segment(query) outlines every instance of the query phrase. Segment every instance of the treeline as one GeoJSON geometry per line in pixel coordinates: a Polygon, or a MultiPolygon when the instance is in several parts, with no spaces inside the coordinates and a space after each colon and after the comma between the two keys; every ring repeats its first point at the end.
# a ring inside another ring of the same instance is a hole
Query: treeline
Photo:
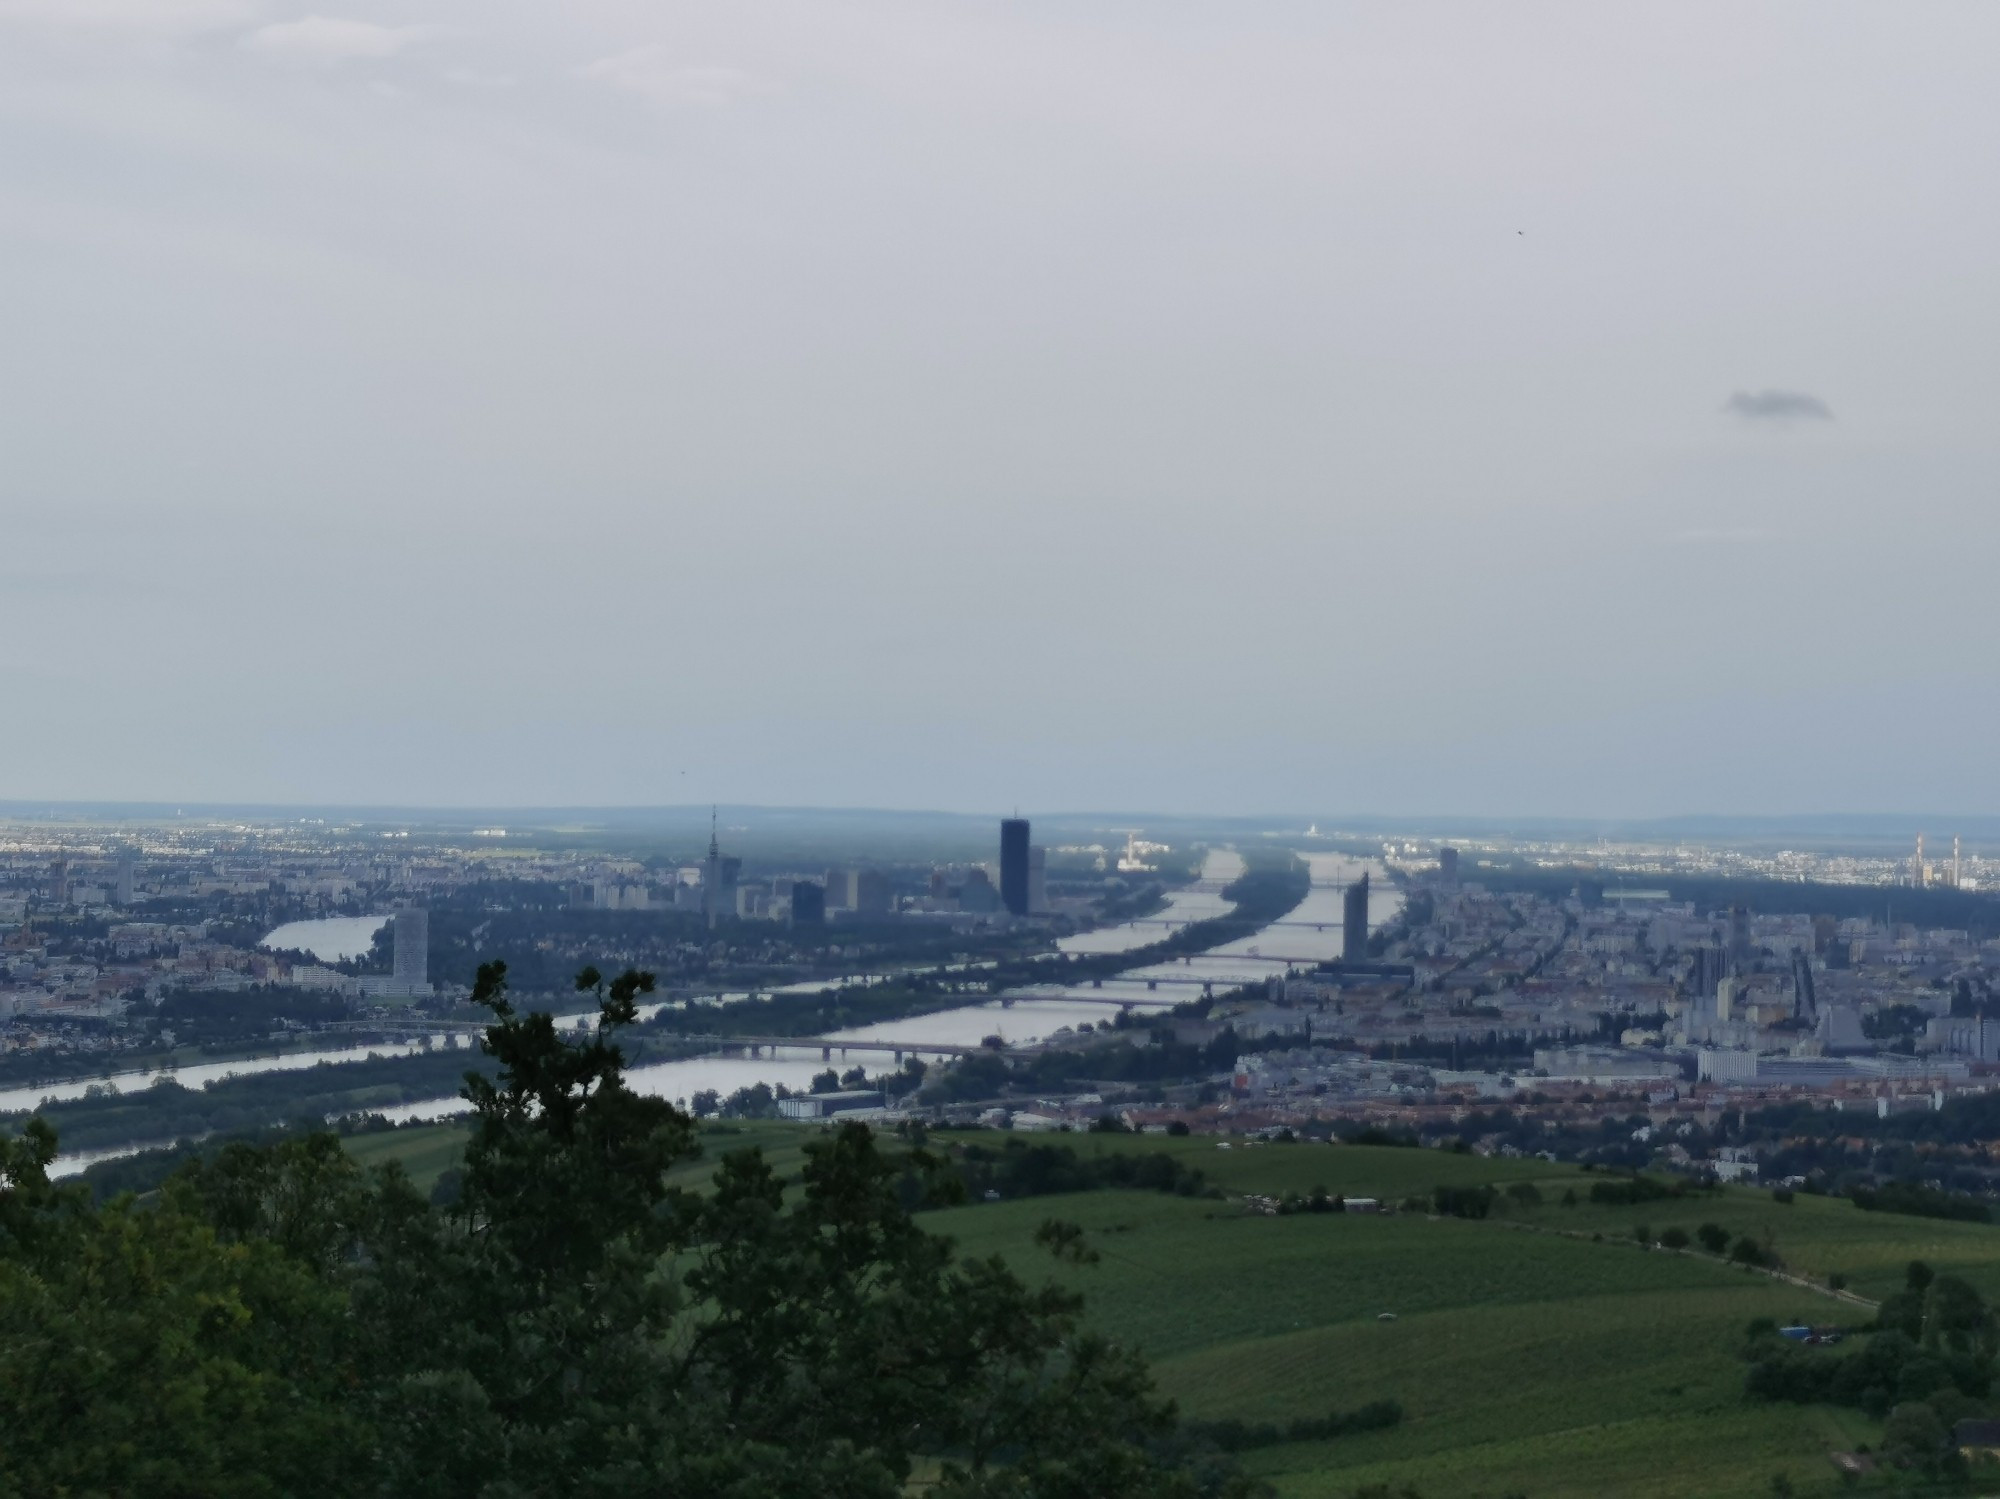
{"type": "Polygon", "coordinates": [[[1382,1399],[1346,1412],[1334,1411],[1325,1416],[1299,1418],[1284,1424],[1227,1419],[1218,1421],[1191,1421],[1183,1424],[1185,1430],[1230,1453],[1286,1443],[1329,1440],[1353,1434],[1392,1428],[1402,1421],[1404,1412],[1399,1402],[1382,1399]]]}
{"type": "Polygon", "coordinates": [[[982,1002],[980,995],[962,993],[947,982],[914,976],[880,984],[791,993],[774,993],[723,1005],[695,1004],[665,1008],[639,1026],[640,1034],[649,1037],[705,1034],[816,1037],[835,1030],[921,1015],[982,1002]]]}
{"type": "Polygon", "coordinates": [[[1890,1181],[1877,1187],[1853,1186],[1845,1194],[1861,1210],[1955,1221],[1989,1223],[1993,1217],[1988,1205],[1971,1198],[1908,1182],[1890,1181]]]}
{"type": "MultiPolygon", "coordinates": [[[[163,1074],[146,1087],[123,1093],[104,1088],[75,1099],[46,1102],[33,1112],[61,1135],[66,1149],[76,1151],[107,1149],[143,1142],[165,1142],[214,1134],[238,1134],[307,1119],[319,1128],[329,1116],[364,1113],[457,1094],[468,1072],[490,1074],[491,1065],[475,1052],[452,1050],[401,1057],[371,1056],[359,1060],[227,1077],[193,1090],[163,1074]]],[[[0,1115],[0,1129],[19,1129],[27,1115],[0,1115]]]]}
{"type": "Polygon", "coordinates": [[[1879,1117],[1871,1112],[1841,1111],[1808,1103],[1782,1104],[1751,1112],[1742,1122],[1745,1137],[1783,1138],[1805,1136],[1821,1139],[1846,1136],[1923,1145],[1981,1145],[2000,1136],[2000,1093],[1952,1094],[1939,1109],[1917,1109],[1879,1117]]]}
{"type": "Polygon", "coordinates": [[[952,1143],[945,1153],[967,1198],[977,1201],[992,1191],[1004,1200],[1114,1188],[1149,1190],[1185,1196],[1220,1196],[1201,1172],[1167,1153],[1082,1155],[1070,1146],[1010,1139],[997,1148],[975,1143],[952,1143]]]}
{"type": "Polygon", "coordinates": [[[156,1191],[178,1172],[195,1162],[214,1160],[232,1147],[270,1148],[315,1132],[332,1131],[342,1138],[393,1131],[400,1128],[425,1128],[425,1122],[394,1123],[380,1114],[347,1116],[325,1125],[313,1119],[236,1133],[178,1140],[175,1144],[134,1152],[92,1164],[75,1178],[89,1189],[95,1202],[106,1203],[126,1193],[141,1195],[156,1191]]]}
{"type": "Polygon", "coordinates": [[[354,1007],[350,1000],[336,993],[306,990],[284,985],[257,985],[238,990],[188,989],[169,990],[150,1015],[157,1026],[173,1030],[175,1043],[203,1046],[251,1041],[284,1030],[288,1024],[305,1027],[325,1025],[352,1018],[354,1007]]]}
{"type": "Polygon", "coordinates": [[[1720,1189],[1716,1183],[1678,1178],[1668,1181],[1655,1177],[1636,1173],[1630,1177],[1594,1182],[1589,1189],[1589,1199],[1595,1205],[1628,1206],[1718,1193],[1720,1189]]]}
{"type": "Polygon", "coordinates": [[[1163,1083],[1201,1078],[1232,1067],[1245,1049],[1231,1027],[1205,1043],[1180,1042],[1164,1034],[1158,1043],[1142,1047],[1127,1041],[1055,1047],[1011,1057],[996,1051],[971,1053],[949,1068],[940,1069],[927,1081],[922,1095],[925,1102],[944,1104],[1002,1096],[1010,1090],[1048,1091],[1079,1082],[1134,1084],[1163,1083]]]}

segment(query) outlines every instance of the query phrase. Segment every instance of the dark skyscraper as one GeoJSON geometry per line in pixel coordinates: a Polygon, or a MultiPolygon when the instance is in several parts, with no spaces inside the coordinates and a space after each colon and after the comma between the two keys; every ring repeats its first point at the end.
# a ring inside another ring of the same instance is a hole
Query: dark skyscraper
{"type": "Polygon", "coordinates": [[[1729,912],[1730,924],[1728,953],[1732,971],[1738,974],[1749,973],[1755,965],[1756,950],[1751,937],[1750,914],[1745,906],[1733,906],[1729,912]]]}
{"type": "Polygon", "coordinates": [[[1793,1016],[1816,1023],[1818,1012],[1815,986],[1810,958],[1803,951],[1793,951],[1791,962],[1794,996],[1793,1016]]]}
{"type": "Polygon", "coordinates": [[[1343,906],[1343,961],[1351,963],[1364,962],[1367,957],[1369,878],[1365,869],[1360,878],[1345,888],[1343,906]]]}
{"type": "Polygon", "coordinates": [[[1018,817],[1003,820],[1001,824],[1000,873],[1000,898],[1006,910],[1015,916],[1025,916],[1029,911],[1030,822],[1018,817]]]}
{"type": "Polygon", "coordinates": [[[793,926],[824,925],[826,912],[825,888],[812,881],[794,881],[791,886],[790,899],[790,921],[793,926]]]}
{"type": "Polygon", "coordinates": [[[1691,995],[1697,999],[1712,1000],[1716,995],[1720,981],[1726,974],[1726,962],[1724,950],[1718,946],[1704,945],[1693,950],[1688,982],[1691,995]]]}
{"type": "Polygon", "coordinates": [[[1459,851],[1454,847],[1445,846],[1438,849],[1439,879],[1446,884],[1456,884],[1458,876],[1459,851]]]}

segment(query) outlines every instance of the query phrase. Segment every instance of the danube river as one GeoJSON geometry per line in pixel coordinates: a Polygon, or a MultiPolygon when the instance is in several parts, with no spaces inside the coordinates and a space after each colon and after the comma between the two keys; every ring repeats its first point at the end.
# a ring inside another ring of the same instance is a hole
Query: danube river
{"type": "MultiPolygon", "coordinates": [[[[759,1083],[802,1090],[830,1064],[842,1070],[854,1064],[885,1072],[894,1064],[890,1055],[872,1050],[842,1054],[842,1040],[901,1044],[905,1054],[937,1059],[925,1045],[968,1046],[995,1034],[1012,1046],[1043,1040],[1086,1023],[1096,1025],[1112,1020],[1121,1008],[1157,1012],[1201,995],[1204,982],[1226,989],[1339,956],[1343,946],[1342,889],[1367,868],[1377,877],[1369,902],[1370,929],[1395,916],[1403,897],[1369,862],[1332,854],[1306,853],[1313,883],[1301,905],[1256,933],[1191,957],[1131,970],[1096,987],[1029,986],[981,1003],[831,1033],[798,1046],[771,1048],[762,1057],[710,1056],[634,1068],[627,1077],[634,1090],[683,1101],[708,1088],[725,1095],[759,1083]]],[[[466,1111],[465,1101],[451,1097],[381,1111],[393,1120],[436,1119],[466,1111]]],[[[1218,851],[1205,863],[1201,885],[1226,884],[1242,872],[1242,860],[1232,852],[1218,851]]],[[[1139,926],[1136,931],[1152,933],[1136,946],[1161,939],[1167,928],[1139,926]]],[[[1202,893],[1219,901],[1219,889],[1202,893]]]]}
{"type": "MultiPolygon", "coordinates": [[[[1205,985],[1229,989],[1339,956],[1343,946],[1342,889],[1367,868],[1377,877],[1369,902],[1370,929],[1395,916],[1402,897],[1369,862],[1334,854],[1304,853],[1313,881],[1303,902],[1254,934],[1203,952],[1131,970],[1089,986],[1042,985],[1025,987],[983,1002],[828,1034],[796,1046],[773,1047],[757,1058],[716,1055],[636,1067],[626,1077],[635,1090],[684,1102],[705,1089],[727,1094],[760,1083],[802,1091],[829,1065],[890,1071],[892,1056],[872,1049],[843,1055],[841,1041],[888,1043],[929,1061],[941,1058],[930,1046],[972,1046],[992,1035],[1018,1046],[1112,1020],[1121,1009],[1157,1012],[1202,995],[1205,985]]],[[[226,1076],[418,1051],[422,1042],[329,1049],[199,1065],[163,1073],[141,1073],[0,1091],[0,1110],[31,1108],[43,1098],[78,1096],[88,1087],[138,1088],[166,1075],[192,1087],[226,1076]]],[[[1157,923],[1207,919],[1231,909],[1220,889],[1241,874],[1244,862],[1231,851],[1211,852],[1196,886],[1174,894],[1167,909],[1151,917],[1062,940],[1064,952],[1122,952],[1162,940],[1175,926],[1157,923]],[[1072,946],[1096,937],[1106,946],[1072,946]]],[[[469,1108],[462,1098],[446,1097],[382,1109],[382,1115],[397,1122],[450,1117],[469,1108]]],[[[114,1151],[58,1159],[55,1174],[70,1174],[99,1159],[130,1152],[114,1151]]],[[[273,932],[266,945],[301,945],[277,940],[296,927],[324,927],[328,923],[296,923],[273,932]]],[[[360,951],[385,918],[340,918],[369,928],[360,951]]],[[[327,958],[335,951],[312,947],[327,958]]]]}

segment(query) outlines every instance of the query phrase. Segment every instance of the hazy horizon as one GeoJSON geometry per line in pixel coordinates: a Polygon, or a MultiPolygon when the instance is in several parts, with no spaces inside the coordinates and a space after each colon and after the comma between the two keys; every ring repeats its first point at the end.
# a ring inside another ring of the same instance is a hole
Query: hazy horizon
{"type": "Polygon", "coordinates": [[[0,439],[0,619],[8,722],[0,801],[447,806],[1153,807],[1168,815],[1233,807],[1464,808],[1425,818],[1829,817],[1822,808],[1945,805],[2000,817],[1986,746],[2000,731],[2000,683],[1972,578],[2000,545],[1989,367],[2000,307],[1990,267],[2000,14],[1987,7],[1681,6],[918,6],[356,3],[321,12],[275,0],[0,0],[0,439]]]}

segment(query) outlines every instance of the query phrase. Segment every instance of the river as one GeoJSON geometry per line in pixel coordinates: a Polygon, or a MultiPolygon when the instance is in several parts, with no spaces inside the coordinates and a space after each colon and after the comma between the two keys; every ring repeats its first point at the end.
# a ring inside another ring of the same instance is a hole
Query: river
{"type": "MultiPolygon", "coordinates": [[[[1120,1008],[1159,1012],[1201,994],[1201,983],[1161,983],[1153,990],[1147,981],[1198,979],[1226,989],[1288,971],[1287,957],[1308,964],[1339,956],[1343,945],[1343,889],[1366,868],[1376,877],[1368,903],[1371,930],[1400,910],[1402,893],[1383,879],[1381,867],[1341,855],[1306,853],[1313,884],[1301,904],[1258,932],[1189,958],[1132,970],[1097,987],[1031,986],[976,1004],[834,1032],[797,1047],[782,1047],[761,1058],[711,1056],[638,1067],[627,1078],[637,1091],[684,1101],[709,1088],[725,1095],[757,1083],[803,1089],[831,1064],[840,1070],[856,1064],[887,1071],[892,1058],[872,1050],[842,1054],[840,1041],[902,1042],[907,1053],[933,1059],[925,1045],[968,1046],[995,1034],[1011,1045],[1027,1044],[1088,1023],[1096,1025],[1113,1019],[1120,1008]]],[[[382,1111],[395,1120],[447,1118],[468,1108],[462,1099],[440,1099],[382,1111]]],[[[1204,865],[1202,884],[1227,883],[1242,872],[1242,860],[1233,853],[1218,850],[1204,865]]],[[[1147,941],[1159,941],[1161,929],[1155,927],[1147,941]]]]}
{"type": "Polygon", "coordinates": [[[1244,862],[1234,851],[1218,850],[1206,855],[1200,877],[1194,884],[1169,892],[1166,907],[1152,915],[1130,922],[1098,928],[1059,939],[1055,947],[1063,954],[1096,955],[1126,952],[1164,940],[1182,926],[1227,915],[1235,905],[1224,896],[1223,889],[1243,874],[1244,862]]]}
{"type": "MultiPolygon", "coordinates": [[[[166,1077],[194,1090],[231,1076],[309,1068],[322,1062],[339,1063],[361,1060],[371,1055],[400,1056],[415,1054],[425,1049],[423,1041],[365,1043],[347,1047],[322,1048],[142,1070],[119,1072],[93,1078],[73,1078],[58,1082],[0,1088],[0,1113],[32,1109],[44,1102],[80,1098],[93,1088],[121,1092],[143,1089],[166,1077]]],[[[438,1033],[432,1037],[433,1050],[452,1046],[471,1047],[474,1039],[471,1033],[438,1033]]]]}
{"type": "MultiPolygon", "coordinates": [[[[710,1088],[724,1095],[760,1083],[802,1091],[830,1065],[888,1071],[892,1058],[872,1050],[843,1055],[841,1040],[902,1043],[906,1053],[934,1060],[942,1056],[925,1046],[974,1046],[990,1035],[1017,1046],[1113,1019],[1121,1007],[1158,1012],[1200,995],[1204,982],[1228,989],[1341,955],[1343,888],[1367,868],[1376,876],[1369,902],[1370,929],[1394,917],[1403,897],[1370,862],[1334,854],[1304,853],[1313,883],[1301,904],[1257,932],[1201,953],[1128,971],[1097,986],[1031,985],[977,1004],[839,1031],[793,1046],[774,1048],[761,1057],[708,1056],[635,1067],[626,1076],[634,1090],[683,1102],[710,1088]]],[[[109,1080],[116,1087],[144,1086],[160,1075],[174,1075],[186,1086],[242,1072],[274,1070],[420,1049],[420,1042],[317,1051],[184,1068],[173,1074],[127,1073],[109,1080]]],[[[1226,911],[1219,889],[1242,873],[1242,859],[1231,851],[1211,851],[1188,901],[1168,912],[1226,911]]],[[[1127,944],[1065,951],[1126,952],[1162,939],[1171,928],[1126,924],[1083,935],[1127,944]]],[[[448,1118],[470,1108],[462,1098],[450,1097],[395,1106],[378,1111],[395,1122],[448,1118]]],[[[0,1109],[31,1107],[43,1097],[74,1097],[106,1078],[0,1092],[0,1109]]],[[[117,1150],[58,1159],[52,1174],[69,1175],[96,1160],[130,1152],[117,1150]]],[[[662,1007],[643,1006],[642,1017],[662,1007]]]]}

